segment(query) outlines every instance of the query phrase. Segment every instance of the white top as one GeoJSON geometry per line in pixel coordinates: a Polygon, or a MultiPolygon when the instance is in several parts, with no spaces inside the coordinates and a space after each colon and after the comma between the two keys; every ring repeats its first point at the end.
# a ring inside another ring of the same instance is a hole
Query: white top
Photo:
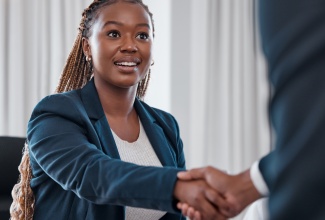
{"type": "Polygon", "coordinates": [[[261,173],[258,166],[259,165],[259,161],[257,161],[251,166],[250,171],[250,173],[251,179],[255,187],[259,193],[263,196],[268,196],[269,194],[269,190],[266,183],[265,182],[261,173]]]}
{"type": "MultiPolygon", "coordinates": [[[[256,201],[249,206],[246,213],[245,214],[243,220],[268,220],[269,218],[267,205],[268,201],[268,198],[263,198],[256,201]]],[[[255,187],[259,193],[263,196],[268,196],[269,194],[269,190],[261,173],[258,166],[259,166],[259,161],[257,161],[251,166],[250,171],[250,173],[251,179],[255,187]]]]}
{"type": "Polygon", "coordinates": [[[268,207],[268,198],[263,198],[256,201],[249,206],[243,218],[243,220],[267,220],[269,219],[268,210],[267,205],[268,207]]]}
{"type": "MultiPolygon", "coordinates": [[[[121,139],[112,131],[114,139],[116,143],[119,154],[122,161],[130,162],[138,165],[147,166],[152,166],[163,167],[153,148],[144,130],[140,120],[139,119],[140,127],[140,131],[138,139],[132,143],[125,141],[121,139]]],[[[135,208],[126,206],[125,209],[125,220],[155,220],[159,219],[167,213],[163,211],[139,208],[135,208]]]]}

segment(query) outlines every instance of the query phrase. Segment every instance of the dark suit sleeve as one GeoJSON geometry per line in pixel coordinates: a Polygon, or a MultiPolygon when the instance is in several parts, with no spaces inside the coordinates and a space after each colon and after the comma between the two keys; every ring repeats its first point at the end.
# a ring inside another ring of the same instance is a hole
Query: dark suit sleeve
{"type": "Polygon", "coordinates": [[[174,213],[178,213],[173,204],[173,189],[177,178],[176,175],[179,170],[174,168],[143,167],[111,158],[105,154],[89,141],[92,131],[85,129],[88,122],[82,117],[86,114],[82,112],[82,107],[77,105],[64,96],[50,96],[39,103],[33,113],[28,126],[28,137],[31,157],[41,169],[33,169],[33,174],[37,177],[40,173],[44,172],[65,190],[72,191],[79,197],[97,204],[109,204],[140,207],[162,210],[174,213]]]}
{"type": "Polygon", "coordinates": [[[269,78],[274,87],[274,93],[270,107],[270,114],[276,137],[275,154],[265,160],[263,166],[268,166],[268,169],[261,170],[270,187],[270,199],[269,203],[271,219],[281,220],[296,219],[325,219],[325,202],[324,198],[325,192],[325,177],[324,173],[325,161],[325,39],[325,0],[259,0],[260,25],[263,47],[269,67],[269,78]]]}

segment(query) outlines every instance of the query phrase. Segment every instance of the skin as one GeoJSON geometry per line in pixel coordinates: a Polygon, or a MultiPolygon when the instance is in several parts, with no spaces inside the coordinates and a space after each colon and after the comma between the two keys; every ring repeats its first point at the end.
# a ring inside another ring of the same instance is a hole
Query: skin
{"type": "Polygon", "coordinates": [[[186,181],[178,180],[175,185],[174,194],[175,198],[182,202],[180,203],[185,205],[189,204],[190,209],[183,209],[178,206],[181,210],[184,216],[192,216],[188,214],[192,210],[197,212],[197,213],[202,219],[221,220],[228,219],[219,212],[219,208],[214,205],[218,204],[223,207],[228,205],[227,204],[217,191],[212,188],[202,179],[197,180],[186,181]],[[209,200],[210,196],[214,200],[209,200]]]}
{"type": "Polygon", "coordinates": [[[137,140],[140,130],[138,116],[133,106],[136,94],[138,83],[145,77],[148,72],[152,58],[152,43],[153,39],[152,24],[149,15],[141,5],[128,3],[119,2],[111,5],[106,6],[100,11],[99,15],[92,28],[92,33],[89,39],[83,38],[83,48],[86,56],[91,57],[94,68],[94,80],[96,88],[106,116],[112,129],[122,139],[131,142],[137,140]],[[136,66],[128,67],[116,64],[123,62],[135,62],[136,66]]]}
{"type": "MultiPolygon", "coordinates": [[[[139,135],[140,130],[138,116],[133,106],[136,94],[138,83],[147,75],[152,59],[152,52],[153,30],[152,24],[150,16],[141,5],[122,2],[119,2],[103,7],[100,11],[91,30],[91,37],[83,39],[82,43],[85,56],[91,58],[94,70],[94,80],[97,91],[107,119],[113,131],[122,139],[131,142],[136,141],[139,135]],[[127,62],[133,65],[127,67],[122,62],[127,62]]],[[[219,198],[218,194],[202,180],[183,181],[178,180],[175,185],[173,194],[175,198],[194,207],[201,212],[204,217],[208,219],[224,219],[215,207],[208,199],[207,194],[219,198]]]]}
{"type": "MultiPolygon", "coordinates": [[[[237,215],[245,208],[250,204],[258,199],[262,197],[257,190],[254,185],[251,179],[249,169],[239,174],[235,175],[229,175],[215,168],[209,166],[209,167],[194,169],[186,172],[182,172],[178,173],[178,178],[182,180],[195,180],[202,179],[206,181],[209,185],[211,187],[221,193],[225,199],[227,205],[222,204],[218,205],[219,201],[215,200],[214,195],[208,195],[209,200],[214,202],[218,207],[221,214],[227,217],[233,217],[237,215]]],[[[201,220],[206,219],[204,215],[200,210],[196,209],[190,205],[183,203],[178,203],[178,208],[182,210],[182,213],[186,213],[186,215],[192,219],[197,220],[201,220]]]]}

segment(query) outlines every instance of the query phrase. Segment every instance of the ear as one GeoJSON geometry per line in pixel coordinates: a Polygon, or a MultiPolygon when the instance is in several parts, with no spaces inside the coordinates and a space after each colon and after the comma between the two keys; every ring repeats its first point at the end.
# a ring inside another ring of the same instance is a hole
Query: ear
{"type": "Polygon", "coordinates": [[[84,37],[82,39],[82,44],[83,52],[85,56],[86,57],[90,57],[92,56],[91,52],[91,48],[89,43],[89,39],[84,37]]]}

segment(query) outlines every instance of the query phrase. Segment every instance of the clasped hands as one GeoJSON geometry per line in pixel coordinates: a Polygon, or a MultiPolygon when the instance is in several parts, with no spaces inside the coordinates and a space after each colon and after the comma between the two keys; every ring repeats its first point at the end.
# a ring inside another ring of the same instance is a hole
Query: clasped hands
{"type": "Polygon", "coordinates": [[[251,180],[249,170],[248,170],[236,175],[229,175],[215,168],[209,166],[207,167],[194,169],[178,173],[178,178],[174,190],[174,195],[179,201],[177,207],[181,210],[183,215],[195,220],[203,220],[208,219],[219,220],[231,218],[237,215],[248,205],[261,197],[261,196],[254,186],[251,180]]]}

